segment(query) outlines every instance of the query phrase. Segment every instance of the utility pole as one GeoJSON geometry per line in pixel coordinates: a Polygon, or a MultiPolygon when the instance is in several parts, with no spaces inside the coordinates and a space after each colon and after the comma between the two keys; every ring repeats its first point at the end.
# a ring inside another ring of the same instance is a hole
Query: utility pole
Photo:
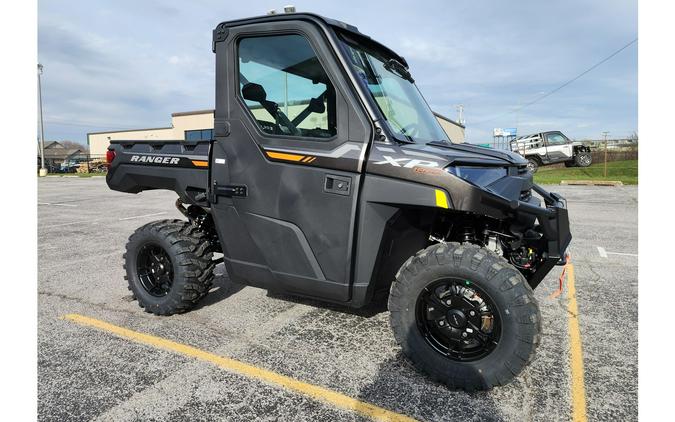
{"type": "Polygon", "coordinates": [[[47,175],[47,170],[45,166],[44,141],[44,133],[43,112],[42,105],[41,82],[41,76],[43,72],[43,66],[39,62],[37,66],[38,72],[38,82],[39,106],[40,128],[40,147],[41,163],[41,167],[39,172],[39,176],[43,177],[47,175]]]}
{"type": "Polygon", "coordinates": [[[604,178],[608,177],[607,176],[607,137],[609,133],[608,131],[603,131],[602,134],[604,138],[604,178]]]}

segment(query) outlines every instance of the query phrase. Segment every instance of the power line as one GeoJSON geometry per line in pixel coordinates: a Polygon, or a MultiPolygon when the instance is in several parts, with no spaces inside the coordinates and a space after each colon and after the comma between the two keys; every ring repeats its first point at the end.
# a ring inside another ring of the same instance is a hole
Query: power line
{"type": "Polygon", "coordinates": [[[553,94],[577,80],[609,60],[618,54],[638,41],[638,37],[631,41],[600,61],[571,79],[565,82],[556,88],[517,108],[508,112],[503,113],[492,118],[474,123],[477,124],[488,122],[496,119],[510,113],[517,112],[536,103],[553,94]]]}

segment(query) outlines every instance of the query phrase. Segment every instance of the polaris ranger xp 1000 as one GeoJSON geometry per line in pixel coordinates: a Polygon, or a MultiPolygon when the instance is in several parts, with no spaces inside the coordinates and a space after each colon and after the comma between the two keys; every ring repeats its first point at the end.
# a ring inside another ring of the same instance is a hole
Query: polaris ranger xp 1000
{"type": "Polygon", "coordinates": [[[540,337],[540,312],[532,291],[563,257],[571,239],[565,199],[534,184],[525,159],[517,154],[452,143],[419,92],[404,58],[348,24],[310,14],[293,13],[230,21],[219,24],[212,33],[216,64],[214,137],[207,141],[112,141],[108,151],[109,171],[106,181],[111,189],[133,193],[154,189],[168,189],[178,193],[177,206],[187,220],[164,220],[147,224],[132,234],[126,247],[125,266],[129,287],[142,309],[161,316],[189,311],[209,292],[216,263],[221,261],[234,282],[356,307],[367,305],[376,294],[387,291],[391,328],[403,352],[418,369],[451,387],[476,390],[507,383],[531,361],[540,337]]]}

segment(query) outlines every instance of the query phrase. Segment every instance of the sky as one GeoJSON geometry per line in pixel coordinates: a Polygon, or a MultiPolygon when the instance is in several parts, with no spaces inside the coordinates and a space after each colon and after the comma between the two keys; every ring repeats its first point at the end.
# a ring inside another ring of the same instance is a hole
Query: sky
{"type": "Polygon", "coordinates": [[[585,75],[551,95],[525,108],[520,108],[575,77],[637,38],[637,1],[612,0],[566,1],[517,0],[429,1],[283,1],[212,1],[98,0],[92,3],[75,0],[40,0],[38,8],[38,58],[45,68],[42,77],[45,140],[71,140],[85,144],[87,132],[169,126],[171,112],[214,108],[215,58],[211,50],[212,30],[221,21],[261,15],[290,3],[302,12],[313,12],[349,23],[406,57],[417,85],[434,111],[457,120],[457,105],[463,104],[467,141],[477,143],[492,141],[493,128],[517,127],[520,134],[559,129],[573,139],[600,139],[602,131],[610,131],[610,138],[626,137],[638,131],[638,43],[634,44],[585,75]]]}

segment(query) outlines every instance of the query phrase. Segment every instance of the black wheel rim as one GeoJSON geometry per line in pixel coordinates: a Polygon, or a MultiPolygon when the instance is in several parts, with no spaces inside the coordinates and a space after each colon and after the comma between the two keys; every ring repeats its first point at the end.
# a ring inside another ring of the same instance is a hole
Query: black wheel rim
{"type": "Polygon", "coordinates": [[[478,286],[467,280],[451,278],[434,281],[422,290],[418,298],[416,306],[416,320],[418,328],[429,345],[439,353],[454,361],[472,361],[482,359],[493,351],[497,347],[501,334],[501,320],[496,306],[490,297],[478,286]]]}
{"type": "Polygon", "coordinates": [[[170,292],[173,280],[173,268],[171,260],[165,249],[158,245],[153,243],[149,243],[141,247],[138,253],[137,260],[137,271],[140,283],[144,289],[151,295],[157,297],[165,296],[170,292]]]}

